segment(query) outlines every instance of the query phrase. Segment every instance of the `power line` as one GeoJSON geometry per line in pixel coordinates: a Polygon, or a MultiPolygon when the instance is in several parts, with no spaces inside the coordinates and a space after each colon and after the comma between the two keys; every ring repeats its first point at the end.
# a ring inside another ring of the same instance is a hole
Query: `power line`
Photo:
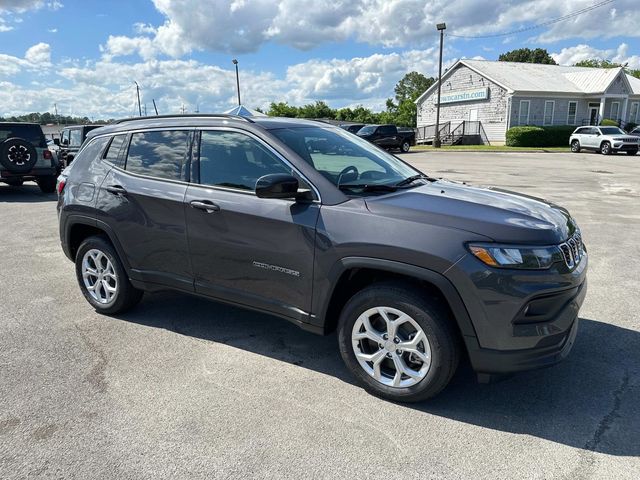
{"type": "Polygon", "coordinates": [[[558,23],[578,16],[614,2],[616,0],[606,0],[559,17],[527,27],[507,32],[483,35],[459,35],[447,33],[447,36],[459,38],[476,39],[491,38],[511,35],[528,31],[558,23]]]}

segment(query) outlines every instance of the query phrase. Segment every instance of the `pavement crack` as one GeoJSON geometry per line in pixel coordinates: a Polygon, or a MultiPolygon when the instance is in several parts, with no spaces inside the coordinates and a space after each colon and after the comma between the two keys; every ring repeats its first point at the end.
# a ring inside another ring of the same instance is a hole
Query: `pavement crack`
{"type": "Polygon", "coordinates": [[[626,369],[620,386],[614,391],[614,399],[613,406],[609,412],[602,417],[592,438],[584,445],[584,449],[594,451],[599,445],[604,434],[610,429],[612,424],[619,416],[618,412],[620,408],[624,392],[628,389],[630,378],[628,370],[626,369]]]}
{"type": "Polygon", "coordinates": [[[89,373],[85,376],[85,380],[89,383],[100,393],[106,392],[107,386],[105,373],[108,362],[108,358],[102,349],[97,346],[89,337],[86,332],[79,327],[75,322],[74,325],[78,331],[82,340],[88,348],[90,352],[97,356],[98,360],[89,373]]]}

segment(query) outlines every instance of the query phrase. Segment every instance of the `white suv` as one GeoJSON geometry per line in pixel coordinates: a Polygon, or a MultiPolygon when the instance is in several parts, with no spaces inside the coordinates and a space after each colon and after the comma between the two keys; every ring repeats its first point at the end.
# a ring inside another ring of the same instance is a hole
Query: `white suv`
{"type": "Polygon", "coordinates": [[[628,134],[618,127],[608,126],[584,126],[576,129],[572,134],[569,141],[572,152],[576,153],[583,149],[594,150],[606,155],[623,151],[630,155],[634,155],[638,152],[640,144],[640,137],[634,136],[628,134]]]}

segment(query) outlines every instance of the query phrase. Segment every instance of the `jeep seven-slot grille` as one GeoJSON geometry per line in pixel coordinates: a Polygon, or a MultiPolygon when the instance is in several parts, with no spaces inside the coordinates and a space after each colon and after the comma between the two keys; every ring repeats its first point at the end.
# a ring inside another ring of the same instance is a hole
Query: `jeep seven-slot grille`
{"type": "Polygon", "coordinates": [[[570,269],[577,265],[580,261],[584,253],[584,248],[581,237],[580,233],[577,232],[565,242],[559,245],[559,247],[563,255],[566,264],[570,269]]]}

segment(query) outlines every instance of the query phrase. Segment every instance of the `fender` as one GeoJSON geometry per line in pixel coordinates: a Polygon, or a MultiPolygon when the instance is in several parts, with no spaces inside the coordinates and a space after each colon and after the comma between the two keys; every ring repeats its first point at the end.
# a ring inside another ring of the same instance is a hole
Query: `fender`
{"type": "Polygon", "coordinates": [[[465,338],[465,342],[476,337],[476,333],[467,310],[459,293],[452,283],[441,274],[435,271],[413,265],[395,261],[365,257],[344,257],[334,264],[329,274],[329,279],[334,287],[326,298],[317,300],[320,304],[319,318],[323,324],[326,324],[326,316],[330,301],[333,295],[339,278],[345,271],[355,268],[366,268],[404,275],[429,282],[439,289],[450,307],[462,334],[465,338]]]}
{"type": "Polygon", "coordinates": [[[63,246],[65,253],[70,260],[74,261],[71,255],[69,244],[69,236],[73,226],[80,224],[97,228],[103,231],[109,239],[116,250],[127,274],[130,274],[131,268],[123,249],[113,229],[107,224],[95,218],[76,214],[71,214],[66,217],[63,224],[64,233],[63,246]]]}

